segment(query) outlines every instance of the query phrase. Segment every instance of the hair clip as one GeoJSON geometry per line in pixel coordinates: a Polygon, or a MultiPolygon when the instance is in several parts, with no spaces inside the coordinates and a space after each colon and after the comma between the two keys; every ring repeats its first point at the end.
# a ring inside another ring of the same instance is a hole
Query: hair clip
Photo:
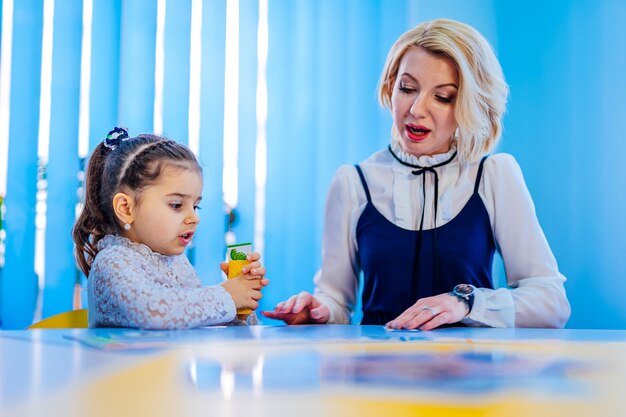
{"type": "Polygon", "coordinates": [[[113,150],[119,145],[120,141],[127,140],[129,139],[128,130],[124,127],[116,127],[108,133],[106,137],[103,141],[104,145],[112,150],[113,150]]]}

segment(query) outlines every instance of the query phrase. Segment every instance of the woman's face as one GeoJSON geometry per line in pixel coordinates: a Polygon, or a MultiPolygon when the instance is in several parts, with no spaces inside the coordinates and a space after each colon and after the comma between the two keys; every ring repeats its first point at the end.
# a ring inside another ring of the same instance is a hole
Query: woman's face
{"type": "Polygon", "coordinates": [[[407,153],[417,156],[438,154],[447,152],[450,148],[453,135],[457,127],[454,111],[455,103],[458,93],[459,79],[458,72],[448,58],[433,55],[420,47],[410,47],[401,59],[391,99],[393,123],[398,133],[402,147],[407,153]]]}

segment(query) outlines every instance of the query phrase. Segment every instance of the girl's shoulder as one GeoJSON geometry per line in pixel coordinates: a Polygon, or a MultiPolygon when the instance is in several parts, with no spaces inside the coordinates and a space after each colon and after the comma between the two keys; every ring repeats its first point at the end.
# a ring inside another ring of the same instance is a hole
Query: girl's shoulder
{"type": "Polygon", "coordinates": [[[98,244],[99,251],[93,261],[90,276],[99,277],[115,277],[141,281],[146,277],[157,277],[165,271],[174,270],[182,270],[184,267],[176,257],[162,255],[154,252],[146,245],[134,243],[123,237],[110,235],[104,237],[98,244]]]}
{"type": "Polygon", "coordinates": [[[145,244],[137,243],[131,241],[125,237],[117,235],[105,235],[98,243],[98,248],[99,252],[117,252],[137,254],[146,257],[154,257],[169,258],[169,256],[163,255],[153,251],[145,244]]]}
{"type": "Polygon", "coordinates": [[[126,239],[119,236],[111,235],[106,235],[97,243],[98,251],[92,265],[92,272],[97,270],[104,271],[112,268],[116,268],[120,265],[134,263],[144,258],[138,251],[129,244],[131,242],[126,239]]]}
{"type": "Polygon", "coordinates": [[[173,257],[162,255],[153,251],[146,245],[132,242],[128,239],[124,237],[116,235],[107,235],[98,242],[98,252],[94,260],[94,264],[101,264],[111,263],[120,264],[120,263],[145,265],[152,264],[159,264],[162,260],[166,263],[172,263],[175,259],[168,259],[173,257]]]}
{"type": "Polygon", "coordinates": [[[97,243],[98,253],[96,256],[104,257],[130,255],[148,255],[151,251],[147,246],[134,243],[124,237],[116,235],[106,235],[97,243]]]}

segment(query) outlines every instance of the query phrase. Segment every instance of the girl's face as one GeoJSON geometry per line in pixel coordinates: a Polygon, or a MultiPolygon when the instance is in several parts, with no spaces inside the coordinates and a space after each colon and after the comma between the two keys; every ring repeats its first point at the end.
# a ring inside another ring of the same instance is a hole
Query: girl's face
{"type": "Polygon", "coordinates": [[[194,170],[175,167],[165,167],[156,183],[147,187],[142,191],[139,201],[135,200],[131,229],[124,234],[133,242],[145,244],[155,252],[165,255],[179,255],[183,253],[186,247],[190,243],[199,223],[199,218],[197,214],[198,205],[202,198],[203,179],[200,173],[194,170]]]}
{"type": "Polygon", "coordinates": [[[454,111],[456,97],[458,93],[459,79],[458,72],[449,58],[436,56],[419,47],[410,47],[401,60],[391,99],[393,123],[404,151],[415,156],[430,155],[444,153],[450,149],[453,135],[457,127],[454,111]]]}

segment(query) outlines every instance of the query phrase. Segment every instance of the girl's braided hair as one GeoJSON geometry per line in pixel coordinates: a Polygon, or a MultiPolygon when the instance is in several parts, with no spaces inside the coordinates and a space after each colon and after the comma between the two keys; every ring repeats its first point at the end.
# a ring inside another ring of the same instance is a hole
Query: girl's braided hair
{"type": "Polygon", "coordinates": [[[143,134],[130,139],[125,128],[117,128],[109,132],[106,139],[95,148],[87,165],[85,181],[85,198],[84,207],[74,226],[72,234],[75,245],[75,257],[78,265],[87,277],[93,261],[98,252],[97,244],[106,234],[121,234],[123,228],[113,209],[113,196],[122,190],[130,190],[140,197],[143,190],[157,181],[164,168],[169,167],[202,171],[197,159],[191,150],[182,144],[155,135],[143,134]]]}

